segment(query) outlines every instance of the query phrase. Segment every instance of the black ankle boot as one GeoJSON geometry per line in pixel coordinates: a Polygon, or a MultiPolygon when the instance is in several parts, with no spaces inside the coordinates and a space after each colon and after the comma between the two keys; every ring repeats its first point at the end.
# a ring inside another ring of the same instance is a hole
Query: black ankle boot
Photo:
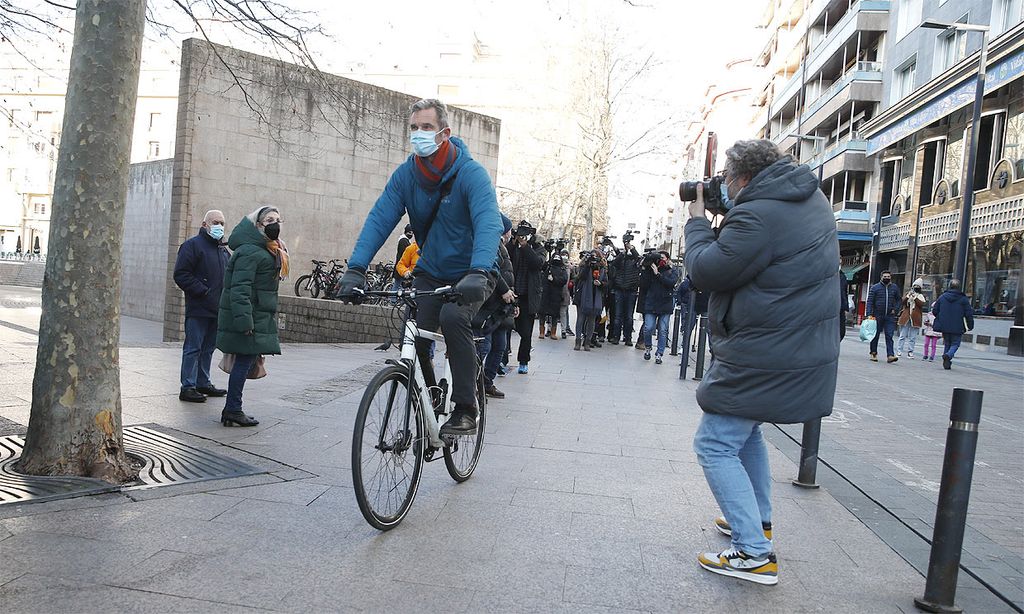
{"type": "Polygon", "coordinates": [[[259,421],[253,417],[246,414],[241,410],[229,411],[226,410],[222,412],[221,419],[222,426],[240,426],[245,427],[258,425],[259,421]]]}

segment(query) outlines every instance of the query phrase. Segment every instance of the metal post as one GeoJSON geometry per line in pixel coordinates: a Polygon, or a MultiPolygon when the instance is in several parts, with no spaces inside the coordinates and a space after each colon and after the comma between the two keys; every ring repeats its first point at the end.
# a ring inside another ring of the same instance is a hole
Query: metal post
{"type": "Polygon", "coordinates": [[[678,351],[679,333],[681,322],[680,323],[681,316],[681,309],[677,306],[674,311],[673,322],[673,332],[672,334],[670,356],[676,356],[680,353],[678,351]]]}
{"type": "Polygon", "coordinates": [[[918,608],[930,612],[962,612],[954,603],[975,457],[983,396],[983,391],[958,388],[954,388],[951,406],[943,466],[924,596],[913,601],[918,608]]]}
{"type": "Polygon", "coordinates": [[[917,269],[919,254],[920,232],[920,228],[923,211],[923,208],[919,201],[914,230],[913,241],[914,241],[911,264],[911,268],[909,270],[909,279],[904,281],[911,282],[917,278],[917,269]]]}
{"type": "Polygon", "coordinates": [[[954,266],[953,278],[960,280],[964,291],[968,290],[966,274],[971,212],[974,200],[974,178],[977,163],[981,117],[986,79],[986,73],[988,34],[987,30],[982,32],[982,39],[973,112],[970,146],[967,163],[966,177],[961,208],[954,266]]]}
{"type": "Polygon", "coordinates": [[[697,327],[698,329],[698,343],[695,370],[695,374],[693,380],[698,381],[702,379],[704,372],[707,335],[707,315],[699,315],[697,327]]]}
{"type": "Polygon", "coordinates": [[[818,418],[804,423],[802,437],[799,470],[797,479],[792,481],[793,486],[810,489],[816,489],[820,487],[816,482],[816,473],[821,425],[821,419],[818,418]]]}
{"type": "Polygon", "coordinates": [[[689,298],[689,302],[684,325],[685,327],[682,342],[682,355],[679,379],[686,379],[689,359],[691,331],[693,330],[695,319],[696,291],[691,291],[689,298]]]}

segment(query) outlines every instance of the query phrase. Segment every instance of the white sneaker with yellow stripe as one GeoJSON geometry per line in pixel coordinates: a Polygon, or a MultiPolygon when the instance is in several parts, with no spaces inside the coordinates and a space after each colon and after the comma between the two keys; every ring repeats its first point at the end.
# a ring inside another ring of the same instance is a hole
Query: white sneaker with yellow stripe
{"type": "Polygon", "coordinates": [[[741,579],[765,585],[775,585],[778,581],[778,565],[774,553],[770,553],[756,557],[751,556],[740,550],[731,548],[719,553],[703,553],[697,558],[701,567],[714,573],[741,579]]]}

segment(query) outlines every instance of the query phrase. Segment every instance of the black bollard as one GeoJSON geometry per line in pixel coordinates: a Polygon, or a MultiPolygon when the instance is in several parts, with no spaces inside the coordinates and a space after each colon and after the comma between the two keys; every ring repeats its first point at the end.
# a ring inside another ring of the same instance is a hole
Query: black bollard
{"type": "Polygon", "coordinates": [[[816,489],[820,487],[816,482],[816,474],[821,426],[821,419],[818,418],[804,423],[802,437],[799,470],[797,479],[792,481],[793,485],[803,488],[816,489]]]}
{"type": "Polygon", "coordinates": [[[679,355],[678,348],[681,313],[681,308],[675,307],[673,321],[674,322],[670,354],[671,356],[675,356],[679,355]]]}
{"type": "Polygon", "coordinates": [[[707,315],[698,315],[697,326],[698,338],[694,380],[697,381],[702,380],[704,372],[707,336],[707,315]]]}
{"type": "Polygon", "coordinates": [[[962,612],[954,603],[976,451],[983,396],[983,391],[958,388],[954,388],[952,400],[942,473],[924,596],[913,601],[919,609],[929,612],[962,612]]]}

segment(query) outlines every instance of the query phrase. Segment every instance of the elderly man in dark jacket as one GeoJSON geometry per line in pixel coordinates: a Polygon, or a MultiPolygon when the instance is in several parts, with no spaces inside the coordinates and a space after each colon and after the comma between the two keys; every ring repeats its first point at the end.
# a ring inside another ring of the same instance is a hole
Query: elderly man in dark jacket
{"type": "Polygon", "coordinates": [[[949,287],[939,298],[934,305],[932,313],[934,317],[933,329],[943,334],[944,349],[943,356],[943,369],[951,370],[951,362],[960,345],[963,334],[974,327],[974,313],[969,300],[961,289],[961,282],[955,279],[950,281],[949,287]]]}
{"type": "Polygon", "coordinates": [[[537,315],[541,312],[543,293],[542,270],[546,260],[546,253],[542,243],[537,236],[535,227],[523,219],[517,227],[512,240],[508,242],[507,249],[512,263],[515,278],[514,291],[518,298],[519,314],[515,321],[515,329],[521,338],[518,352],[518,373],[527,374],[530,359],[533,325],[537,315]]]}
{"type": "Polygon", "coordinates": [[[714,357],[697,390],[697,401],[704,412],[694,440],[695,452],[724,517],[715,520],[716,527],[732,539],[731,547],[721,552],[702,553],[698,564],[712,572],[763,584],[778,582],[778,566],[769,537],[771,527],[770,474],[767,451],[760,428],[761,422],[800,423],[830,415],[833,406],[839,354],[837,276],[838,239],[832,209],[815,176],[806,165],[796,165],[768,140],[739,141],[728,150],[721,208],[726,212],[717,237],[704,213],[704,196],[699,189],[685,228],[686,266],[694,284],[710,293],[709,319],[714,357]]]}
{"type": "Polygon", "coordinates": [[[887,357],[887,362],[892,363],[898,360],[894,353],[894,346],[893,337],[896,328],[897,316],[901,308],[901,292],[898,286],[892,282],[892,275],[890,271],[886,270],[882,272],[880,282],[872,286],[869,290],[866,307],[866,316],[870,319],[876,319],[876,333],[870,343],[869,354],[870,360],[877,362],[878,339],[883,333],[885,338],[887,357]]]}
{"type": "Polygon", "coordinates": [[[188,402],[205,402],[207,396],[220,397],[225,395],[228,391],[214,387],[210,378],[211,362],[216,343],[218,307],[222,291],[225,272],[229,257],[224,241],[224,215],[219,210],[211,210],[205,215],[198,234],[184,242],[178,249],[173,276],[175,283],[185,294],[185,337],[182,356],[179,399],[188,402]]]}

